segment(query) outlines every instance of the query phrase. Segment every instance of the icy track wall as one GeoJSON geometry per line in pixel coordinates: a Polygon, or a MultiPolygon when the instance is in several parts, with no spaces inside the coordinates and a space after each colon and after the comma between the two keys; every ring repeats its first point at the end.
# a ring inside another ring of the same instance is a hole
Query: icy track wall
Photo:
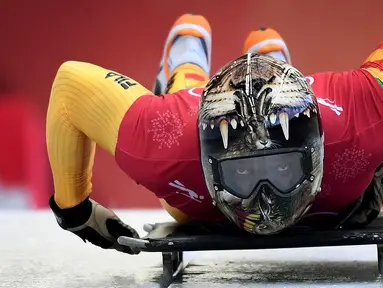
{"type": "MultiPolygon", "coordinates": [[[[8,145],[6,149],[0,149],[0,176],[2,185],[26,187],[17,191],[31,191],[30,196],[37,204],[33,207],[45,207],[48,196],[52,191],[52,184],[44,145],[45,115],[50,89],[55,72],[61,63],[67,60],[87,61],[118,71],[131,77],[151,89],[158,66],[166,36],[174,20],[180,15],[187,12],[203,14],[211,23],[213,34],[213,62],[212,72],[241,53],[245,37],[250,30],[265,26],[276,28],[286,40],[292,54],[293,64],[307,74],[327,70],[349,69],[359,65],[382,39],[378,26],[383,1],[372,1],[368,4],[358,1],[305,1],[295,0],[286,2],[272,1],[240,0],[241,2],[212,0],[181,1],[171,0],[164,2],[150,0],[136,1],[121,1],[112,5],[97,3],[91,4],[74,0],[55,2],[41,0],[38,5],[31,1],[14,0],[0,2],[0,24],[3,28],[0,50],[0,98],[23,99],[25,107],[33,125],[32,132],[23,136],[11,133],[9,141],[21,141],[21,145],[8,145]],[[18,153],[23,156],[36,155],[33,159],[16,160],[13,156],[18,153]],[[10,170],[10,166],[26,170],[24,177],[10,170]],[[42,153],[31,153],[28,149],[36,149],[42,153]]],[[[115,207],[160,207],[156,198],[143,188],[139,187],[119,171],[112,157],[98,150],[94,172],[94,197],[105,204],[115,207]]],[[[12,123],[5,115],[0,121],[12,123]]]]}

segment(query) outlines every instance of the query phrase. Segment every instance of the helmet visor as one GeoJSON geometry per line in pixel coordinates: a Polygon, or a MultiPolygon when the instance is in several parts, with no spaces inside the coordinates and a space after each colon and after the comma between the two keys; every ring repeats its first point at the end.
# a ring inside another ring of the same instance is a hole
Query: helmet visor
{"type": "Polygon", "coordinates": [[[282,194],[287,195],[299,185],[305,178],[305,171],[303,161],[305,157],[304,153],[300,152],[289,152],[287,153],[266,155],[243,158],[238,158],[223,160],[218,163],[218,171],[221,185],[230,193],[240,198],[248,198],[262,183],[267,182],[276,188],[282,194]]]}

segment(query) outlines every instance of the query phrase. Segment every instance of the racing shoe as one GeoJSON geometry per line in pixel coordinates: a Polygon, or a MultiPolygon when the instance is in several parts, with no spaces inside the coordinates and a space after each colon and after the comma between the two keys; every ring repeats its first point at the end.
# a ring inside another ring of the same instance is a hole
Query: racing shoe
{"type": "Polygon", "coordinates": [[[273,29],[269,28],[260,28],[260,29],[250,32],[245,42],[244,47],[244,53],[252,53],[265,54],[291,64],[291,59],[289,51],[287,46],[285,42],[278,32],[273,29]]]}
{"type": "Polygon", "coordinates": [[[211,28],[206,18],[200,15],[185,14],[177,19],[170,31],[166,40],[160,65],[159,71],[156,78],[153,93],[156,95],[166,93],[166,86],[174,70],[179,66],[187,63],[196,65],[202,68],[204,72],[208,75],[210,74],[211,60],[211,49],[212,45],[211,28]]]}

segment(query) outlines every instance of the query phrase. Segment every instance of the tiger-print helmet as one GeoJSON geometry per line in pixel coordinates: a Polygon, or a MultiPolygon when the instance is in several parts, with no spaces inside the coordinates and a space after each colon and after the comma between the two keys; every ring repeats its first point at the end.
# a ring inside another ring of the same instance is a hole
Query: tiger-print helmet
{"type": "Polygon", "coordinates": [[[320,189],[323,172],[323,135],[317,101],[307,80],[297,69],[282,61],[263,55],[249,53],[238,58],[224,66],[208,83],[201,97],[198,123],[202,165],[206,184],[215,204],[227,218],[250,233],[259,234],[269,234],[276,233],[294,224],[307,212],[320,189]]]}

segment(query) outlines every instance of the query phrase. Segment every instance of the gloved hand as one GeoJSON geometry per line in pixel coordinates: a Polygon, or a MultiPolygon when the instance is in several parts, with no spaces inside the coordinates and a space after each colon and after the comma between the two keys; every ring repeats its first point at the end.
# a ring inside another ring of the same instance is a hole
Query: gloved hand
{"type": "Polygon", "coordinates": [[[127,247],[118,244],[117,239],[121,236],[125,236],[139,238],[138,233],[131,227],[122,222],[115,214],[114,212],[104,207],[95,201],[87,198],[75,207],[64,209],[60,209],[54,200],[54,196],[52,196],[49,201],[50,206],[55,215],[57,221],[60,227],[77,235],[86,242],[87,241],[95,245],[105,249],[115,249],[122,252],[130,254],[139,254],[140,250],[133,250],[127,247]]]}

